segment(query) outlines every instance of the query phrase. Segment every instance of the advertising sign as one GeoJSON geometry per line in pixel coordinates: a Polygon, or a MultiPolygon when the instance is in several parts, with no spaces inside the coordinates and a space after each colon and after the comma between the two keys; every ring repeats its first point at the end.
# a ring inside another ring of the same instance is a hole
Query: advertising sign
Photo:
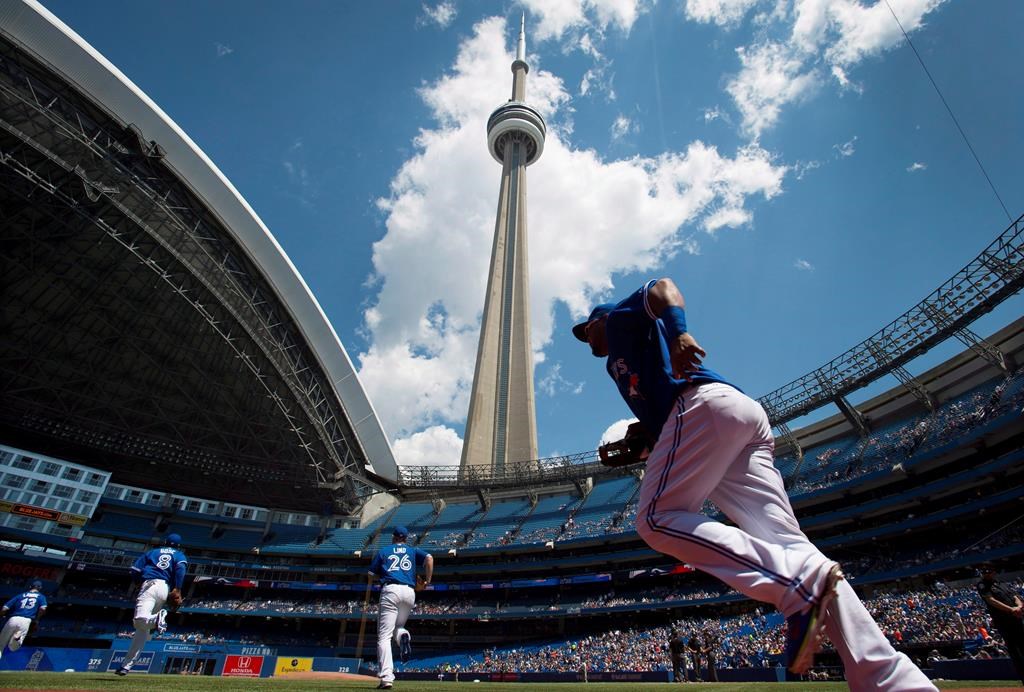
{"type": "Polygon", "coordinates": [[[284,675],[303,672],[309,672],[313,670],[313,657],[283,657],[279,656],[276,660],[275,675],[284,675]]]}
{"type": "Polygon", "coordinates": [[[233,655],[227,655],[225,661],[222,676],[252,677],[259,677],[262,670],[264,660],[264,656],[233,655]]]}
{"type": "MultiPolygon", "coordinates": [[[[153,662],[154,656],[154,652],[150,651],[142,651],[137,657],[131,669],[130,673],[144,673],[148,672],[153,662]]],[[[115,671],[122,666],[126,657],[127,651],[115,651],[113,654],[107,667],[107,671],[115,671]]]]}

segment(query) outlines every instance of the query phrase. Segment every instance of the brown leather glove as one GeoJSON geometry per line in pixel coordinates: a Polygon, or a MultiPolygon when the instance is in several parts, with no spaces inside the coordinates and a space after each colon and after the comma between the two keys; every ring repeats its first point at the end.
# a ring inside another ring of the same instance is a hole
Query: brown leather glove
{"type": "Polygon", "coordinates": [[[176,611],[181,606],[183,598],[179,589],[173,589],[168,593],[167,604],[170,611],[176,611]]]}
{"type": "Polygon", "coordinates": [[[415,589],[417,592],[422,591],[427,587],[427,583],[424,577],[420,575],[417,575],[416,580],[416,584],[415,589]]]}

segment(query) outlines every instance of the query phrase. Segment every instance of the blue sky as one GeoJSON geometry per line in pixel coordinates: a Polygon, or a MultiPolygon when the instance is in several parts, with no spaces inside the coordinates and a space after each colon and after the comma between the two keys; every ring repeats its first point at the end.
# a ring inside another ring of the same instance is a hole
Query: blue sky
{"type": "MultiPolygon", "coordinates": [[[[599,363],[567,330],[594,302],[623,297],[649,277],[672,276],[687,295],[690,328],[708,352],[707,364],[758,397],[835,357],[909,308],[970,260],[1009,223],[884,3],[845,0],[525,0],[518,2],[137,2],[44,0],[45,5],[114,63],[178,123],[237,187],[278,239],[313,291],[352,357],[402,463],[458,463],[501,170],[486,153],[485,117],[510,95],[512,60],[520,12],[527,11],[528,100],[545,114],[550,130],[544,157],[528,170],[532,313],[540,451],[544,456],[593,449],[607,429],[628,414],[599,363]]],[[[1013,219],[1024,212],[1024,108],[1016,33],[1024,20],[1024,4],[1015,0],[889,0],[977,151],[1013,219]]],[[[1021,314],[1024,303],[1018,296],[973,326],[986,336],[1021,314]]],[[[915,374],[963,348],[952,341],[908,366],[915,374]]]]}

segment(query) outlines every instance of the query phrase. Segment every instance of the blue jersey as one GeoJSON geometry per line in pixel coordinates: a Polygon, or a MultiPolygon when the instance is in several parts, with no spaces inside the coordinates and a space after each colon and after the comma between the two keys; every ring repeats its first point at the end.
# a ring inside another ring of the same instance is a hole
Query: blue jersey
{"type": "Polygon", "coordinates": [[[186,570],[187,560],[183,552],[172,546],[166,546],[152,549],[139,557],[131,568],[132,576],[140,580],[161,579],[167,582],[170,587],[180,589],[183,584],[186,570]]]}
{"type": "Polygon", "coordinates": [[[648,291],[656,281],[652,280],[613,308],[607,315],[606,327],[608,354],[606,366],[608,372],[615,381],[621,395],[631,410],[651,435],[658,436],[681,391],[691,385],[715,382],[729,384],[722,376],[701,366],[688,373],[690,380],[673,378],[665,325],[651,310],[648,300],[648,291]]]}
{"type": "Polygon", "coordinates": [[[47,602],[45,596],[41,593],[37,591],[28,591],[14,597],[7,602],[4,607],[11,611],[11,616],[23,617],[31,619],[35,617],[39,611],[47,608],[47,602]]]}
{"type": "Polygon", "coordinates": [[[402,584],[414,587],[416,582],[416,568],[424,562],[428,553],[416,547],[401,543],[396,543],[383,548],[375,555],[369,570],[380,577],[383,584],[402,584]]]}

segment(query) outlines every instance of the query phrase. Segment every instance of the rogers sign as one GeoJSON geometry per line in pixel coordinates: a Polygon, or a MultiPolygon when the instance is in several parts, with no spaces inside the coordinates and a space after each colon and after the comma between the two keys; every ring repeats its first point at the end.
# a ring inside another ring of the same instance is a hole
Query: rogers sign
{"type": "Polygon", "coordinates": [[[264,656],[252,656],[226,655],[222,676],[249,677],[259,677],[264,663],[264,656]]]}

